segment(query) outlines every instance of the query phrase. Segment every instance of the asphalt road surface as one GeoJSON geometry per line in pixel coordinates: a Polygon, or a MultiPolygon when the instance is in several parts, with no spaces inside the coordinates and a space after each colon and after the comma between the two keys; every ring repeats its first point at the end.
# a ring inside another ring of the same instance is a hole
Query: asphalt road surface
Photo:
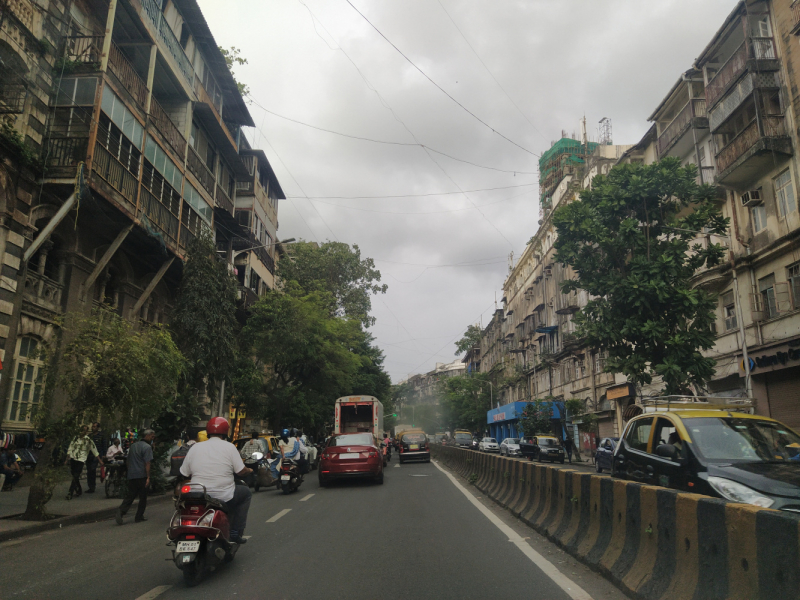
{"type": "Polygon", "coordinates": [[[130,510],[126,524],[120,527],[112,520],[73,526],[0,544],[4,576],[0,581],[0,599],[27,599],[167,600],[178,599],[374,599],[454,600],[500,598],[558,600],[574,598],[622,600],[624,594],[485,498],[462,479],[451,476],[433,463],[397,463],[396,459],[387,466],[384,485],[358,481],[339,482],[321,489],[313,471],[296,493],[286,496],[271,489],[254,494],[245,535],[251,536],[232,563],[211,574],[197,588],[187,588],[172,561],[165,533],[173,509],[171,502],[148,507],[147,522],[135,524],[130,510]]]}

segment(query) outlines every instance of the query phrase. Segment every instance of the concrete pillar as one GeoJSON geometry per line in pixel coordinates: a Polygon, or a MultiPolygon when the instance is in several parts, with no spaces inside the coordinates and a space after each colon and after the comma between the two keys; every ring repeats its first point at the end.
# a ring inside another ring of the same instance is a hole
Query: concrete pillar
{"type": "Polygon", "coordinates": [[[109,57],[112,40],[112,35],[117,5],[117,0],[110,0],[109,5],[102,53],[100,71],[105,73],[107,70],[109,57]]]}

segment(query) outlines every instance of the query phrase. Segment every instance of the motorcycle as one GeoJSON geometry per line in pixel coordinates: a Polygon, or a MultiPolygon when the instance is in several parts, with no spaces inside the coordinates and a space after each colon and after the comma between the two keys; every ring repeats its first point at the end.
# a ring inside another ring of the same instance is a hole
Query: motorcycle
{"type": "Polygon", "coordinates": [[[201,582],[207,572],[232,561],[240,545],[230,541],[230,526],[225,503],[208,496],[204,486],[187,482],[182,484],[175,502],[176,509],[167,531],[169,545],[173,545],[173,562],[183,573],[184,580],[190,588],[201,582]]]}
{"type": "Polygon", "coordinates": [[[248,487],[253,487],[255,492],[258,492],[261,486],[258,475],[258,471],[260,467],[267,464],[264,453],[258,452],[254,452],[249,459],[244,461],[245,466],[253,470],[253,472],[243,478],[244,483],[248,485],[248,487]]]}
{"type": "Polygon", "coordinates": [[[382,453],[383,455],[383,461],[385,467],[391,459],[391,446],[388,442],[384,440],[381,444],[382,453]]]}
{"type": "Polygon", "coordinates": [[[286,495],[297,490],[303,481],[303,475],[300,471],[298,463],[290,458],[283,458],[281,462],[280,471],[280,486],[285,496],[286,495]]]}
{"type": "Polygon", "coordinates": [[[123,456],[118,456],[113,461],[106,464],[106,476],[104,484],[106,497],[109,498],[122,497],[121,491],[127,480],[127,457],[123,456]]]}

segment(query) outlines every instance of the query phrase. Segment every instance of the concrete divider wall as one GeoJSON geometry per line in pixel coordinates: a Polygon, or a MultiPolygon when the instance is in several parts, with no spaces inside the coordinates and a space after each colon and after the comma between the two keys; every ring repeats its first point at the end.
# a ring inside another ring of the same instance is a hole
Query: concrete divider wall
{"type": "Polygon", "coordinates": [[[709,497],[527,462],[450,447],[432,446],[433,456],[459,475],[468,479],[474,474],[476,487],[532,527],[584,562],[601,572],[632,595],[649,600],[706,600],[727,599],[800,600],[800,515],[729,502],[709,497]]]}

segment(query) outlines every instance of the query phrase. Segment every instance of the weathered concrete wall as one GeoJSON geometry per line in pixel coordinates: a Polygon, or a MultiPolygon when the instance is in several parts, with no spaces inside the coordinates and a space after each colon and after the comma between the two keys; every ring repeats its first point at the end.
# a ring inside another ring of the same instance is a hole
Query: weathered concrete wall
{"type": "Polygon", "coordinates": [[[629,593],[648,600],[709,599],[800,599],[800,516],[785,512],[732,503],[704,496],[562,469],[454,448],[432,446],[433,457],[464,477],[476,476],[475,484],[481,491],[579,559],[601,572],[629,593]]]}

